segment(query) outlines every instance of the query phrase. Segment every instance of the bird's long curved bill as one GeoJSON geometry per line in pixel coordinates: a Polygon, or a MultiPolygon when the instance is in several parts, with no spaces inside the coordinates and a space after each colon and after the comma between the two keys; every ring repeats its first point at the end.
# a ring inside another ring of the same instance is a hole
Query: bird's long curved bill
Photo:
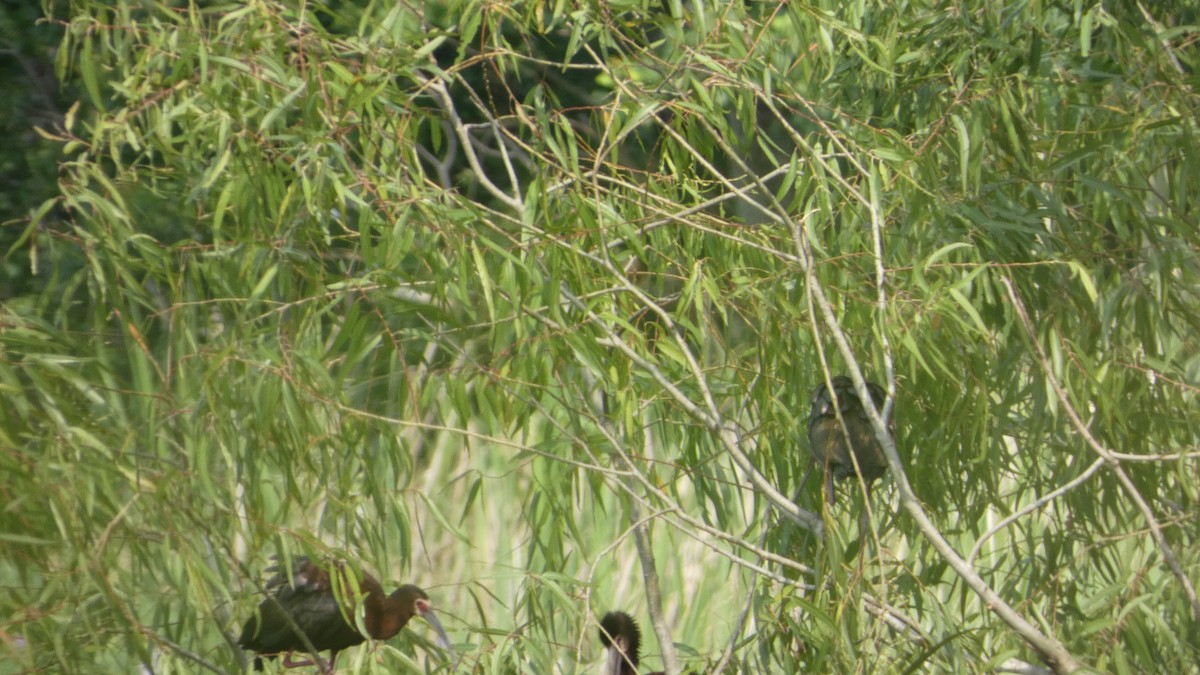
{"type": "Polygon", "coordinates": [[[436,644],[441,648],[449,652],[453,659],[454,653],[454,649],[440,621],[433,610],[428,610],[422,616],[433,628],[437,635],[436,644]]]}
{"type": "Polygon", "coordinates": [[[626,655],[614,644],[608,648],[608,663],[601,675],[621,675],[627,662],[626,655]]]}

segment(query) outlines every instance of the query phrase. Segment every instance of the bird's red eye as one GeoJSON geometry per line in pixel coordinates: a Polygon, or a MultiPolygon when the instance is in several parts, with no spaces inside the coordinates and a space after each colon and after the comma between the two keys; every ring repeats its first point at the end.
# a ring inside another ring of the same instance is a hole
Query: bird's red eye
{"type": "Polygon", "coordinates": [[[416,608],[419,613],[423,615],[431,609],[431,605],[429,601],[422,599],[418,599],[416,602],[416,608]]]}

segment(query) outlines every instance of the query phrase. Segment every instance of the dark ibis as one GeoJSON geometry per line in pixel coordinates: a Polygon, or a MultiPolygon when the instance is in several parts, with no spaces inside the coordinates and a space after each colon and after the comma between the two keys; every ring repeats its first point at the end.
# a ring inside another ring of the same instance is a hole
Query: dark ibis
{"type": "MultiPolygon", "coordinates": [[[[635,620],[628,614],[618,611],[610,611],[601,619],[599,635],[602,646],[608,650],[607,662],[602,675],[639,675],[638,667],[640,654],[640,630],[635,620]]],[[[665,675],[662,671],[641,675],[665,675]]]]}
{"type": "Polygon", "coordinates": [[[291,652],[327,651],[331,653],[324,672],[331,674],[340,651],[370,639],[385,640],[395,636],[416,614],[425,619],[437,633],[439,646],[450,650],[450,643],[426,593],[415,585],[403,585],[386,597],[376,578],[364,572],[356,584],[354,575],[341,563],[335,564],[335,574],[305,558],[293,559],[291,580],[282,565],[276,566],[277,574],[266,583],[266,590],[271,595],[260,604],[256,613],[244,625],[237,644],[256,653],[254,665],[256,670],[263,669],[263,659],[283,655],[285,669],[313,665],[312,661],[292,661],[291,652]],[[364,635],[356,626],[356,598],[362,598],[364,635]],[[308,646],[295,629],[302,631],[309,644],[308,646]]]}
{"type": "MultiPolygon", "coordinates": [[[[835,503],[834,478],[842,479],[856,475],[855,462],[869,493],[873,481],[883,476],[889,465],[851,379],[843,375],[832,377],[832,393],[824,381],[813,392],[808,429],[811,453],[824,470],[826,499],[831,506],[835,503]]],[[[887,395],[879,385],[868,381],[866,387],[877,409],[882,410],[887,395]]],[[[889,422],[889,432],[894,428],[889,422]]]]}

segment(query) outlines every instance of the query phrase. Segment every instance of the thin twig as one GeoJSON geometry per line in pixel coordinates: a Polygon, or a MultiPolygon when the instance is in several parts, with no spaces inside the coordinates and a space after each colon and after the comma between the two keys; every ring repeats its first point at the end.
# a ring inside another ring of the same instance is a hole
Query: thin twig
{"type": "MultiPolygon", "coordinates": [[[[1164,38],[1159,37],[1159,41],[1176,71],[1181,74],[1186,74],[1186,70],[1175,54],[1169,41],[1164,38]]],[[[1144,18],[1151,26],[1160,37],[1164,31],[1164,28],[1154,17],[1149,11],[1141,0],[1138,0],[1137,5],[1144,18]]]]}
{"type": "Polygon", "coordinates": [[[1166,563],[1182,586],[1192,608],[1194,619],[1200,623],[1200,600],[1191,581],[1187,576],[1148,504],[1121,464],[1106,447],[1102,446],[1079,416],[1054,372],[1053,368],[1038,339],[1027,311],[1009,279],[1001,278],[1010,299],[1036,355],[1041,368],[1072,424],[1091,449],[1104,460],[1140,511],[1166,563]]]}
{"type": "MultiPolygon", "coordinates": [[[[728,644],[721,659],[712,672],[720,673],[724,672],[732,658],[741,635],[744,630],[755,601],[753,589],[758,575],[753,571],[747,585],[749,591],[744,606],[730,635],[728,644]]],[[[765,546],[770,529],[764,527],[759,542],[760,547],[765,546]]]]}
{"type": "MultiPolygon", "coordinates": [[[[475,176],[489,193],[517,213],[523,213],[523,204],[519,196],[514,197],[507,194],[492,182],[481,164],[473,146],[467,129],[459,117],[453,101],[443,81],[436,79],[425,80],[425,87],[434,93],[443,111],[448,115],[450,124],[458,137],[465,156],[475,176]]],[[[518,186],[514,184],[514,192],[518,186]]]]}
{"type": "Polygon", "coordinates": [[[1104,459],[1098,459],[1079,476],[1031,503],[1025,507],[1011,514],[992,527],[978,539],[967,558],[968,564],[973,564],[982,547],[990,538],[1013,522],[1036,510],[1077,486],[1087,481],[1104,463],[1104,459]]]}
{"type": "MultiPolygon", "coordinates": [[[[823,531],[823,522],[816,514],[799,507],[778,491],[757,469],[741,449],[741,432],[719,414],[703,410],[685,394],[659,369],[625,343],[607,323],[567,289],[563,287],[562,292],[579,311],[583,312],[590,322],[606,333],[608,338],[607,344],[619,350],[636,365],[652,376],[655,381],[691,416],[713,432],[757,490],[766,497],[782,513],[802,527],[820,535],[823,531]]],[[[649,307],[657,307],[650,299],[642,295],[642,301],[649,307]]],[[[680,331],[673,331],[678,338],[680,331]]],[[[610,273],[619,273],[611,269],[610,273]]]]}

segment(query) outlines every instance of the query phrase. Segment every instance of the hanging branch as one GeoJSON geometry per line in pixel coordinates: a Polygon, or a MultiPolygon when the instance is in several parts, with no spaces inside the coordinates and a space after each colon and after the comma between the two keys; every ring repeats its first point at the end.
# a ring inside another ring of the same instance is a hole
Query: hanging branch
{"type": "Polygon", "coordinates": [[[1183,588],[1192,609],[1194,620],[1200,623],[1200,600],[1195,589],[1166,538],[1148,503],[1129,477],[1118,459],[1094,437],[1078,414],[1062,386],[1054,374],[1053,368],[1037,337],[1027,311],[1008,278],[1001,278],[1027,336],[1034,349],[1042,370],[1075,429],[1090,447],[1107,465],[1140,510],[1154,540],[1158,546],[1166,563],[1183,588]]]}

